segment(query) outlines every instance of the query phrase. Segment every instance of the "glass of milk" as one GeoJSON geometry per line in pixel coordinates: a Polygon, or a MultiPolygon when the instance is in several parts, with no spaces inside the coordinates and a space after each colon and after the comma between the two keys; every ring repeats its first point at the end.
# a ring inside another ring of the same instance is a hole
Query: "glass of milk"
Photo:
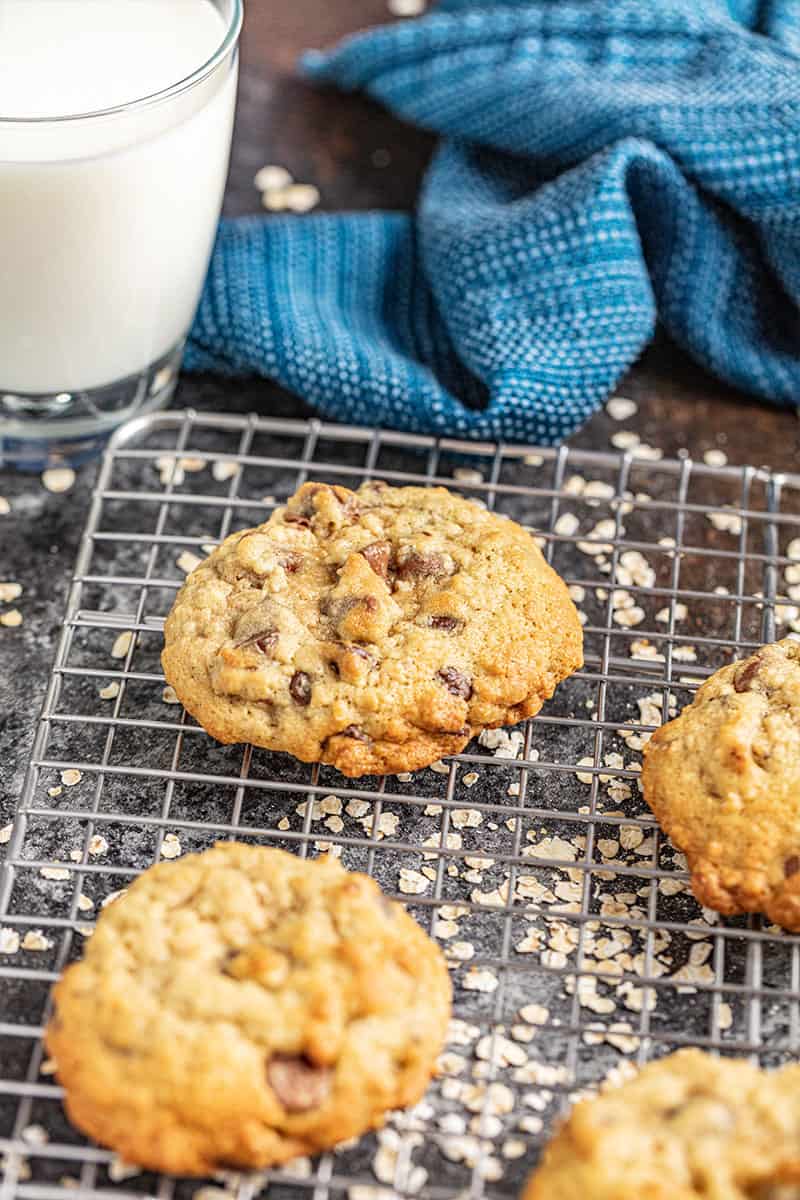
{"type": "Polygon", "coordinates": [[[35,467],[92,454],[123,420],[165,405],[171,396],[209,262],[227,173],[235,104],[242,0],[0,0],[0,460],[35,467]]]}

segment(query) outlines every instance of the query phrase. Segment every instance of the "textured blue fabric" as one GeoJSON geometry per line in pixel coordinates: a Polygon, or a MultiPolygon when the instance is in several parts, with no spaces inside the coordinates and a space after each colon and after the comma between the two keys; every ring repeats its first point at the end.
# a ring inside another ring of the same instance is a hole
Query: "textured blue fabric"
{"type": "Polygon", "coordinates": [[[800,0],[503,0],[445,0],[429,15],[353,37],[329,54],[307,54],[304,69],[317,82],[366,91],[406,119],[444,135],[426,179],[416,218],[386,213],[247,219],[223,223],[188,352],[190,368],[269,375],[334,419],[466,437],[554,442],[571,433],[602,401],[649,341],[657,318],[691,355],[721,378],[782,405],[800,404],[800,0]]]}

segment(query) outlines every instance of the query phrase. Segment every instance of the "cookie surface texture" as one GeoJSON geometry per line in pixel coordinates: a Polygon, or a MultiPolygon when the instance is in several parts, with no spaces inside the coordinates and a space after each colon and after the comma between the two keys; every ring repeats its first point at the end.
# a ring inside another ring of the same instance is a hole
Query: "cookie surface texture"
{"type": "Polygon", "coordinates": [[[522,1200],[711,1200],[761,1200],[796,1197],[800,1180],[800,1066],[792,1065],[770,1073],[742,1060],[719,1059],[695,1049],[681,1051],[645,1067],[633,1080],[602,1092],[597,1098],[579,1102],[544,1152],[542,1163],[529,1181],[522,1200]]]}
{"type": "Polygon", "coordinates": [[[441,488],[392,488],[378,482],[365,484],[356,492],[317,483],[306,483],[264,526],[232,535],[187,578],[165,623],[164,672],[185,707],[219,742],[245,742],[291,753],[302,761],[330,763],[350,777],[416,769],[462,749],[479,730],[517,722],[536,713],[560,681],[582,664],[582,629],[565,585],[543,558],[529,533],[515,524],[441,488]]]}
{"type": "Polygon", "coordinates": [[[763,647],[749,658],[721,669],[703,684],[692,703],[677,718],[657,731],[646,747],[643,774],[644,796],[663,829],[688,859],[694,894],[701,903],[726,915],[759,911],[790,930],[800,930],[800,642],[787,639],[763,647]]]}
{"type": "Polygon", "coordinates": [[[347,872],[334,860],[303,860],[279,850],[225,842],[206,852],[152,867],[101,914],[82,961],[69,967],[54,991],[55,1009],[45,1037],[65,1093],[66,1112],[79,1128],[132,1163],[177,1174],[206,1174],[225,1167],[262,1167],[320,1151],[381,1124],[387,1110],[415,1103],[425,1090],[445,1038],[450,1008],[450,979],[441,952],[400,905],[387,900],[372,879],[347,872]]]}

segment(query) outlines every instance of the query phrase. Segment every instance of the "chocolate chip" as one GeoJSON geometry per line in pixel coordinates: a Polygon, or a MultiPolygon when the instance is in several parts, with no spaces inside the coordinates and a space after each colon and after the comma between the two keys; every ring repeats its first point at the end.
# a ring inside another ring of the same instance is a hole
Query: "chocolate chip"
{"type": "Polygon", "coordinates": [[[272,1058],[267,1065],[267,1080],[286,1112],[304,1112],[319,1107],[330,1096],[332,1072],[328,1068],[317,1066],[300,1056],[279,1055],[272,1058]]]}
{"type": "Polygon", "coordinates": [[[361,554],[375,573],[382,578],[387,579],[392,549],[388,541],[382,540],[371,543],[361,550],[361,554]]]}
{"type": "Polygon", "coordinates": [[[341,735],[349,737],[362,742],[370,742],[370,737],[366,732],[352,723],[341,731],[341,735]]]}
{"type": "Polygon", "coordinates": [[[412,550],[403,555],[397,566],[398,577],[403,580],[409,580],[417,578],[431,578],[448,574],[448,569],[443,556],[437,553],[425,554],[412,550]]]}
{"type": "Polygon", "coordinates": [[[300,671],[296,671],[292,677],[289,686],[289,691],[291,696],[298,705],[306,706],[310,703],[312,686],[310,677],[307,673],[300,671]]]}
{"type": "Polygon", "coordinates": [[[451,693],[468,701],[473,695],[473,684],[470,678],[454,667],[446,667],[437,672],[437,677],[451,693]]]}
{"type": "Polygon", "coordinates": [[[736,673],[734,677],[734,688],[737,693],[743,693],[751,690],[751,686],[756,678],[762,664],[762,660],[760,656],[755,656],[745,663],[736,673]]]}
{"type": "Polygon", "coordinates": [[[429,623],[432,628],[448,632],[453,632],[463,627],[464,622],[456,617],[448,616],[432,616],[429,623]]]}
{"type": "Polygon", "coordinates": [[[291,513],[286,513],[284,516],[285,523],[294,524],[304,528],[310,528],[310,520],[306,517],[302,515],[291,513]]]}
{"type": "Polygon", "coordinates": [[[255,634],[236,644],[235,648],[240,648],[252,645],[264,654],[271,654],[278,642],[279,638],[278,630],[270,629],[255,634]]]}
{"type": "Polygon", "coordinates": [[[281,564],[286,572],[290,574],[297,573],[301,568],[304,560],[302,555],[291,553],[281,560],[281,564]]]}
{"type": "Polygon", "coordinates": [[[800,872],[800,855],[793,855],[786,859],[784,865],[784,873],[787,879],[788,878],[800,872]]]}

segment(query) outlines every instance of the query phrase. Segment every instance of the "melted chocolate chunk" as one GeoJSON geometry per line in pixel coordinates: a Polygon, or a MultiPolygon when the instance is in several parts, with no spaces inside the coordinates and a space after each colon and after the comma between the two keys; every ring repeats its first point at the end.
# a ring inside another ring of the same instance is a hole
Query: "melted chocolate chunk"
{"type": "Polygon", "coordinates": [[[742,693],[752,690],[752,686],[758,675],[762,662],[761,657],[755,656],[741,667],[736,673],[734,677],[734,688],[737,693],[742,693]]]}
{"type": "Polygon", "coordinates": [[[289,691],[292,698],[296,703],[302,706],[308,706],[310,702],[312,686],[310,677],[307,673],[300,671],[296,671],[292,677],[289,686],[289,691]]]}
{"type": "Polygon", "coordinates": [[[452,694],[468,701],[473,696],[473,684],[470,678],[454,667],[446,667],[437,672],[437,677],[452,694]]]}
{"type": "Polygon", "coordinates": [[[299,572],[302,566],[304,560],[302,555],[294,553],[290,553],[281,560],[281,564],[287,573],[292,574],[299,572]]]}
{"type": "Polygon", "coordinates": [[[267,1065],[267,1077],[269,1085],[284,1108],[289,1112],[305,1112],[319,1107],[330,1095],[332,1071],[327,1068],[318,1066],[301,1056],[279,1055],[272,1058],[267,1065]]]}
{"type": "Polygon", "coordinates": [[[362,729],[353,724],[352,724],[341,730],[341,735],[349,737],[362,742],[368,742],[371,740],[368,734],[362,729]]]}
{"type": "Polygon", "coordinates": [[[430,618],[430,627],[447,632],[454,632],[463,627],[464,623],[461,619],[450,616],[443,615],[441,616],[434,616],[430,618]]]}
{"type": "Polygon", "coordinates": [[[425,554],[413,550],[403,556],[397,565],[397,575],[402,580],[409,580],[439,577],[449,573],[448,568],[442,555],[437,553],[425,554]]]}
{"type": "Polygon", "coordinates": [[[361,553],[373,571],[383,579],[387,579],[391,554],[391,546],[388,541],[382,540],[374,542],[362,549],[361,553]]]}
{"type": "Polygon", "coordinates": [[[252,645],[265,655],[271,654],[278,642],[279,638],[278,630],[270,629],[258,633],[247,638],[242,641],[235,644],[236,649],[252,645]]]}
{"type": "Polygon", "coordinates": [[[304,528],[310,528],[310,520],[305,516],[292,513],[286,513],[284,516],[285,523],[295,524],[304,528]]]}
{"type": "Polygon", "coordinates": [[[800,872],[800,855],[793,855],[785,860],[784,867],[784,872],[786,879],[800,872]]]}

